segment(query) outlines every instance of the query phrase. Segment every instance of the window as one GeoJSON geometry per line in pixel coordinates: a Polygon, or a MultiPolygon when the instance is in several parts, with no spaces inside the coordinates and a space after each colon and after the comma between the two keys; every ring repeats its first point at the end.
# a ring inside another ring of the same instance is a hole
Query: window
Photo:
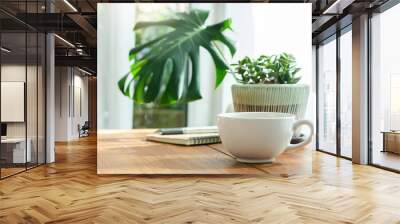
{"type": "Polygon", "coordinates": [[[400,34],[398,31],[398,23],[400,20],[400,5],[397,5],[379,14],[375,14],[371,19],[372,49],[371,62],[372,67],[371,76],[371,109],[370,114],[371,126],[372,150],[370,155],[371,162],[375,165],[381,166],[392,169],[400,170],[400,135],[398,132],[400,129],[400,105],[399,101],[400,91],[400,69],[398,57],[398,53],[400,50],[400,42],[399,44],[400,34]]]}
{"type": "Polygon", "coordinates": [[[336,153],[337,144],[336,137],[337,130],[336,119],[336,75],[336,41],[335,37],[333,37],[325,43],[321,44],[318,49],[318,97],[318,140],[318,149],[324,151],[331,153],[336,153]]]}
{"type": "Polygon", "coordinates": [[[351,25],[348,30],[342,31],[344,32],[340,37],[340,123],[340,154],[345,157],[352,158],[352,38],[351,25]]]}

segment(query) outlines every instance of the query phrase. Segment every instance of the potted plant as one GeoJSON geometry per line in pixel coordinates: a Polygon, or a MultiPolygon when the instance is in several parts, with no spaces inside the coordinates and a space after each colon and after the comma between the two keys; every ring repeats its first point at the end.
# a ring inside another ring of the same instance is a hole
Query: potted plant
{"type": "Polygon", "coordinates": [[[235,84],[231,87],[234,107],[236,112],[254,112],[258,111],[267,112],[280,112],[294,114],[297,119],[303,119],[305,113],[309,95],[309,85],[298,84],[301,77],[296,74],[301,70],[296,65],[296,60],[291,54],[283,53],[279,55],[267,56],[263,55],[256,59],[245,57],[236,64],[232,64],[230,70],[239,84],[235,84]]]}

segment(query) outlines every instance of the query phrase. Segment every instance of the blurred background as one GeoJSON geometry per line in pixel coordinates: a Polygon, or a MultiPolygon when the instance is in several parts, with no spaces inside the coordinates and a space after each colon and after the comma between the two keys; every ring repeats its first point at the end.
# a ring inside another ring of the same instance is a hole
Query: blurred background
{"type": "Polygon", "coordinates": [[[226,3],[178,3],[164,4],[156,3],[128,4],[98,4],[98,125],[99,129],[119,129],[142,128],[196,126],[214,125],[216,121],[216,115],[226,110],[232,102],[230,86],[236,82],[231,75],[227,74],[221,86],[215,89],[215,76],[214,63],[207,50],[201,49],[200,54],[200,82],[202,99],[191,103],[166,106],[159,106],[152,104],[145,104],[139,105],[123,95],[118,88],[117,83],[129,70],[130,63],[128,59],[129,50],[135,46],[153,39],[159,35],[169,30],[165,27],[150,28],[134,32],[133,28],[138,21],[156,21],[168,18],[175,12],[182,12],[197,9],[209,10],[210,14],[206,24],[213,24],[228,18],[232,18],[232,31],[223,32],[236,42],[237,54],[232,58],[228,52],[224,52],[229,63],[234,63],[246,56],[254,58],[264,54],[271,55],[286,52],[293,54],[297,61],[297,66],[302,69],[299,73],[302,77],[300,83],[308,84],[311,88],[310,100],[306,118],[315,120],[315,86],[312,76],[312,65],[311,4],[299,4],[294,7],[290,4],[226,3]]]}

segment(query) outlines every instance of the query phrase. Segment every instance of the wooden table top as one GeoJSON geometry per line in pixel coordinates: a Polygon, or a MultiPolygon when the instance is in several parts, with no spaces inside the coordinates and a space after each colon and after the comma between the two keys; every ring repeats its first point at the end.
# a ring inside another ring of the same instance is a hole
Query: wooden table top
{"type": "Polygon", "coordinates": [[[251,174],[254,175],[267,174],[271,174],[287,176],[298,174],[304,174],[311,173],[312,165],[311,150],[307,149],[301,149],[288,151],[280,155],[274,164],[248,164],[237,162],[224,148],[222,144],[216,144],[196,146],[183,146],[146,141],[145,136],[155,131],[152,129],[136,129],[134,130],[99,130],[97,137],[97,174],[121,174],[144,175],[233,175],[251,174]]]}

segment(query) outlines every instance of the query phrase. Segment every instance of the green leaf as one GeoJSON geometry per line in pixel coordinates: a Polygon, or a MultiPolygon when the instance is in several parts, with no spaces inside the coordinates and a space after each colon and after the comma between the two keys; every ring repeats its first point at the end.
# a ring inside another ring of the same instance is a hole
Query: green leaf
{"type": "Polygon", "coordinates": [[[292,73],[293,76],[298,73],[301,69],[299,68],[295,68],[293,72],[292,73]]]}
{"type": "Polygon", "coordinates": [[[153,102],[159,94],[159,92],[161,88],[162,82],[162,78],[170,75],[173,69],[173,64],[172,60],[167,60],[164,65],[164,66],[159,68],[155,68],[153,72],[153,76],[149,83],[145,96],[144,101],[147,102],[153,102]]]}
{"type": "Polygon", "coordinates": [[[158,42],[164,38],[164,36],[160,36],[162,37],[155,38],[155,39],[144,44],[138,46],[130,50],[129,55],[129,60],[131,61],[135,59],[137,53],[141,51],[147,47],[152,45],[158,42]]]}
{"type": "Polygon", "coordinates": [[[143,29],[156,26],[167,26],[172,28],[171,31],[148,42],[134,48],[130,52],[129,59],[134,62],[131,66],[131,73],[130,78],[124,76],[118,83],[120,90],[126,95],[132,96],[132,91],[128,94],[127,90],[132,88],[132,78],[134,82],[133,100],[137,103],[173,104],[201,99],[199,78],[200,74],[199,51],[200,47],[206,49],[210,54],[214,62],[216,70],[216,88],[220,85],[224,78],[229,67],[225,59],[218,48],[215,42],[220,42],[222,46],[226,46],[231,54],[235,54],[236,50],[233,41],[226,37],[223,33],[226,29],[231,29],[232,20],[228,19],[209,26],[204,26],[209,15],[209,11],[199,10],[193,10],[189,12],[176,13],[175,18],[161,21],[142,22],[136,23],[135,30],[143,29]],[[142,52],[144,52],[138,59],[137,56],[142,52]],[[190,80],[186,79],[191,74],[190,80]]]}
{"type": "Polygon", "coordinates": [[[120,81],[119,79],[118,86],[119,88],[122,93],[126,96],[130,98],[132,98],[131,91],[131,85],[133,81],[133,79],[129,72],[127,73],[120,81]]]}
{"type": "Polygon", "coordinates": [[[161,99],[161,104],[173,104],[177,103],[179,99],[180,87],[180,82],[183,80],[180,78],[183,78],[182,73],[184,71],[187,61],[187,55],[183,54],[176,54],[174,57],[174,68],[171,75],[170,79],[168,81],[165,92],[161,99]]]}
{"type": "Polygon", "coordinates": [[[131,67],[130,72],[133,78],[136,78],[138,73],[146,63],[148,61],[144,60],[140,60],[135,63],[131,65],[131,67]]]}
{"type": "Polygon", "coordinates": [[[205,45],[207,46],[202,46],[206,48],[212,57],[215,65],[216,74],[216,78],[215,87],[216,88],[220,85],[225,77],[226,74],[229,67],[225,62],[221,56],[218,52],[216,48],[212,45],[205,45]]]}
{"type": "Polygon", "coordinates": [[[234,55],[236,52],[236,48],[234,42],[224,35],[222,34],[217,36],[217,40],[221,42],[227,46],[229,48],[231,55],[234,55]]]}
{"type": "Polygon", "coordinates": [[[202,98],[200,91],[200,87],[199,60],[199,49],[190,52],[190,58],[192,65],[192,71],[191,78],[189,82],[189,85],[186,91],[183,95],[182,99],[182,103],[198,100],[202,98]]]}

